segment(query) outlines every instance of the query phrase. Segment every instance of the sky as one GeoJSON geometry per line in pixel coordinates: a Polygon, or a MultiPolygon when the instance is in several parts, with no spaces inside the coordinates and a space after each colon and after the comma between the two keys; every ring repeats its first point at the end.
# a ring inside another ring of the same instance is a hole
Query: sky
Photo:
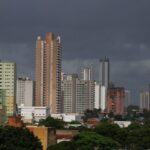
{"type": "Polygon", "coordinates": [[[139,99],[139,92],[148,89],[148,85],[150,82],[150,7],[150,0],[0,0],[0,59],[3,61],[12,61],[17,63],[17,68],[18,76],[28,76],[34,79],[35,49],[35,44],[37,36],[41,35],[44,38],[46,32],[51,32],[61,36],[62,42],[62,60],[63,72],[68,73],[74,73],[80,70],[83,66],[92,64],[94,67],[94,79],[98,81],[99,65],[99,59],[104,58],[106,55],[110,61],[110,77],[116,86],[123,87],[131,91],[132,99],[133,102],[138,103],[139,99]]]}

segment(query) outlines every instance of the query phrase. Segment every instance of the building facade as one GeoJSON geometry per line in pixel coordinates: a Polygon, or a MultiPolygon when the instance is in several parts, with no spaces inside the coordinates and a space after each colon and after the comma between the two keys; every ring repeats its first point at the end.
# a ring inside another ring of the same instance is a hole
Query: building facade
{"type": "Polygon", "coordinates": [[[38,37],[36,43],[36,62],[35,67],[36,65],[35,72],[35,106],[46,106],[50,108],[50,112],[53,113],[58,113],[62,111],[61,104],[62,106],[61,95],[61,49],[60,45],[61,41],[60,42],[60,37],[56,37],[53,33],[46,33],[45,41],[40,38],[42,37],[38,37]]]}
{"type": "Polygon", "coordinates": [[[4,62],[0,62],[0,98],[2,102],[3,107],[5,110],[6,116],[12,116],[16,114],[16,64],[14,63],[4,62]]]}
{"type": "Polygon", "coordinates": [[[100,84],[101,86],[105,86],[107,89],[109,85],[109,60],[106,56],[105,58],[100,60],[100,72],[99,76],[100,84]]]}
{"type": "Polygon", "coordinates": [[[40,141],[42,145],[43,149],[43,150],[47,150],[50,145],[55,145],[57,143],[56,134],[56,129],[51,127],[35,126],[27,126],[27,129],[34,134],[34,136],[38,138],[40,141]]]}
{"type": "Polygon", "coordinates": [[[49,109],[46,107],[37,107],[23,106],[24,105],[18,107],[18,114],[22,117],[22,121],[26,123],[40,122],[38,121],[41,119],[46,119],[49,115],[49,109]]]}
{"type": "Polygon", "coordinates": [[[131,105],[131,95],[129,90],[125,90],[125,97],[124,104],[126,110],[128,106],[131,105]]]}
{"type": "Polygon", "coordinates": [[[81,73],[81,77],[82,75],[81,79],[84,80],[92,80],[92,75],[93,77],[92,73],[93,74],[92,70],[92,66],[86,66],[88,67],[84,67],[82,72],[81,73]]]}
{"type": "Polygon", "coordinates": [[[124,104],[125,92],[124,88],[120,87],[112,87],[114,88],[110,88],[108,89],[107,100],[107,104],[106,109],[107,107],[107,113],[113,112],[115,114],[123,114],[124,112],[124,104]]]}
{"type": "Polygon", "coordinates": [[[100,60],[99,63],[100,61],[100,66],[99,81],[99,106],[103,112],[104,110],[105,112],[106,107],[107,99],[106,101],[107,97],[107,92],[109,85],[109,75],[110,77],[109,72],[110,72],[109,69],[109,60],[106,56],[105,58],[100,60]]]}
{"type": "Polygon", "coordinates": [[[27,77],[23,77],[25,78],[18,78],[17,81],[17,96],[16,98],[17,106],[21,106],[19,105],[24,104],[24,106],[33,106],[33,85],[34,85],[32,80],[31,80],[27,77]]]}
{"type": "Polygon", "coordinates": [[[62,83],[62,89],[63,107],[63,113],[82,113],[87,109],[93,110],[94,106],[95,92],[95,85],[94,81],[90,80],[80,80],[76,74],[73,74],[71,77],[70,74],[67,78],[67,80],[63,80],[62,83]]]}
{"type": "Polygon", "coordinates": [[[6,104],[6,99],[5,90],[2,90],[1,88],[0,93],[0,124],[3,124],[6,120],[7,119],[6,112],[6,106],[5,102],[6,104]]]}
{"type": "Polygon", "coordinates": [[[100,107],[100,100],[99,95],[100,97],[100,91],[99,93],[100,89],[99,91],[100,86],[98,82],[95,82],[95,95],[94,108],[99,109],[100,107]]]}
{"type": "Polygon", "coordinates": [[[145,109],[150,110],[150,96],[149,92],[141,92],[140,95],[140,109],[143,109],[141,110],[145,109]]]}

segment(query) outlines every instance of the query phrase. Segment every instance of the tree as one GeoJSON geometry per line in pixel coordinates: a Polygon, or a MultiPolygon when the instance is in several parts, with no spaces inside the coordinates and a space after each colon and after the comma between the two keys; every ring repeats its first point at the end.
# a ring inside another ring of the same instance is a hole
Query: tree
{"type": "Polygon", "coordinates": [[[62,142],[52,146],[49,146],[47,150],[107,150],[118,149],[119,147],[119,146],[118,142],[115,141],[110,138],[99,135],[94,132],[83,132],[81,133],[75,137],[72,141],[68,142],[62,142]]]}
{"type": "Polygon", "coordinates": [[[62,120],[58,119],[55,119],[49,116],[50,117],[48,117],[45,119],[40,120],[39,122],[39,126],[43,125],[47,127],[54,127],[58,129],[64,128],[64,124],[65,124],[62,120]]]}
{"type": "Polygon", "coordinates": [[[74,140],[79,150],[85,148],[85,145],[87,149],[92,150],[98,149],[103,150],[110,150],[119,148],[119,143],[108,137],[105,137],[94,132],[83,132],[81,133],[74,138],[74,140]]]}
{"type": "Polygon", "coordinates": [[[116,124],[112,124],[105,122],[104,123],[100,123],[97,127],[96,125],[95,132],[104,136],[110,137],[114,139],[114,138],[117,139],[115,137],[119,134],[120,130],[120,127],[116,124]]]}
{"type": "Polygon", "coordinates": [[[31,132],[28,131],[28,129],[22,128],[18,128],[6,126],[5,127],[1,126],[0,129],[0,149],[3,150],[42,150],[42,146],[38,138],[34,136],[31,132]]]}
{"type": "Polygon", "coordinates": [[[136,150],[141,150],[150,149],[150,127],[140,125],[134,124],[131,125],[127,128],[128,132],[128,136],[126,137],[127,141],[127,149],[136,150]]]}
{"type": "Polygon", "coordinates": [[[121,121],[123,120],[122,115],[117,114],[117,115],[114,116],[114,120],[121,121]]]}
{"type": "Polygon", "coordinates": [[[128,134],[128,131],[125,129],[124,128],[122,129],[116,124],[111,124],[107,122],[105,122],[100,124],[95,128],[95,132],[106,137],[112,138],[113,139],[119,143],[122,147],[125,147],[126,143],[126,138],[128,134]]]}
{"type": "Polygon", "coordinates": [[[83,120],[85,121],[90,118],[91,118],[95,117],[93,118],[97,117],[95,118],[99,117],[99,115],[101,111],[101,109],[97,109],[91,110],[87,109],[86,111],[85,109],[83,120]]]}
{"type": "Polygon", "coordinates": [[[129,114],[133,112],[134,110],[138,111],[139,109],[139,107],[135,105],[129,105],[127,108],[127,113],[129,114]]]}

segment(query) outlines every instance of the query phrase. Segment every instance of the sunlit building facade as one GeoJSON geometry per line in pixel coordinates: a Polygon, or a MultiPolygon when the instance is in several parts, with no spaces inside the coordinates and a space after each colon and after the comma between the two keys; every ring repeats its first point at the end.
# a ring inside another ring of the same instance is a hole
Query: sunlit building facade
{"type": "Polygon", "coordinates": [[[4,62],[0,62],[0,98],[2,102],[3,108],[5,108],[6,116],[12,116],[16,114],[16,64],[14,63],[4,62]]]}
{"type": "Polygon", "coordinates": [[[61,43],[59,35],[57,38],[53,33],[46,33],[46,35],[45,40],[42,40],[40,36],[37,37],[36,46],[36,55],[35,74],[35,106],[46,106],[50,108],[50,112],[53,113],[59,113],[62,111],[61,90],[61,47],[60,45],[61,43]]]}

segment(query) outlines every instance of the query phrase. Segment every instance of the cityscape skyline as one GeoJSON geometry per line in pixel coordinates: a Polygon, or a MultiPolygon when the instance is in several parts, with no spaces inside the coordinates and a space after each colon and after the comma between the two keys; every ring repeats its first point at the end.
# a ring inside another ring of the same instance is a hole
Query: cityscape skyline
{"type": "Polygon", "coordinates": [[[102,149],[114,149],[118,150],[137,149],[150,150],[150,14],[150,0],[82,0],[35,0],[24,1],[16,0],[0,0],[0,149],[17,150],[49,150],[53,149],[66,150],[74,150],[87,149],[91,150],[102,149]]]}
{"type": "Polygon", "coordinates": [[[150,2],[146,1],[136,1],[136,3],[127,0],[123,2],[116,0],[112,2],[102,1],[97,0],[88,2],[84,0],[81,3],[70,0],[67,6],[65,1],[45,2],[37,1],[35,7],[34,2],[21,2],[17,0],[11,2],[0,2],[0,12],[1,23],[0,34],[1,32],[0,41],[0,55],[2,60],[17,62],[18,66],[19,75],[24,75],[34,78],[34,54],[35,40],[38,35],[42,35],[48,31],[52,31],[56,34],[61,36],[63,40],[63,70],[67,73],[72,73],[78,71],[81,65],[92,64],[95,66],[95,73],[94,78],[98,80],[98,59],[106,56],[110,59],[111,71],[110,69],[111,78],[118,86],[123,86],[127,89],[131,90],[131,95],[133,94],[134,102],[139,96],[139,90],[145,90],[149,82],[150,66],[149,51],[150,47],[149,43],[150,39],[149,28],[149,13],[150,11],[148,7],[150,2]],[[61,11],[56,11],[56,8],[61,11]]]}

